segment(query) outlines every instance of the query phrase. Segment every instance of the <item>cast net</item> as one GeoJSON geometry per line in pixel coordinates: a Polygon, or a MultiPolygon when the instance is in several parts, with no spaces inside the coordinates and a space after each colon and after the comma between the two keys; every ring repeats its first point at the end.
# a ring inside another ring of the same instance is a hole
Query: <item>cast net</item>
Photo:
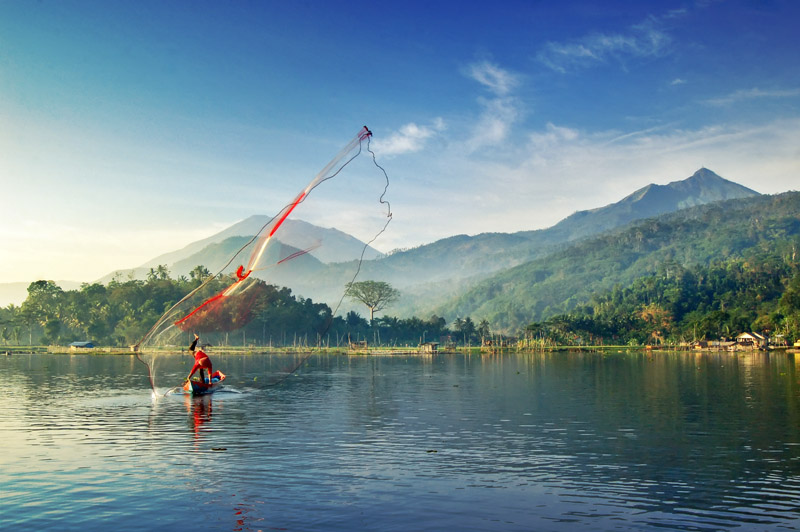
{"type": "Polygon", "coordinates": [[[336,345],[345,339],[344,321],[339,314],[347,284],[355,280],[365,259],[377,259],[381,254],[371,246],[392,219],[391,207],[385,198],[389,179],[370,148],[371,131],[364,126],[319,173],[273,217],[252,217],[247,220],[253,228],[240,230],[245,234],[231,235],[210,243],[193,258],[207,264],[192,264],[188,258],[174,268],[191,268],[192,289],[167,309],[135,347],[138,357],[147,367],[154,394],[159,380],[159,362],[164,355],[183,352],[197,333],[202,343],[230,348],[336,345]],[[366,150],[371,157],[359,157],[366,150]]]}

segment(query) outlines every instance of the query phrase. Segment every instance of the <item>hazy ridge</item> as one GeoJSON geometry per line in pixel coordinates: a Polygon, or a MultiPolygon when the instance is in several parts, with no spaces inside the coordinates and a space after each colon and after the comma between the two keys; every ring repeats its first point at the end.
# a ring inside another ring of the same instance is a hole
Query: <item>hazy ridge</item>
{"type": "MultiPolygon", "coordinates": [[[[650,184],[609,205],[572,214],[550,228],[512,233],[484,233],[472,236],[456,235],[415,248],[384,256],[369,247],[358,278],[388,281],[402,291],[403,297],[391,310],[398,316],[424,315],[434,312],[464,315],[473,313],[490,315],[507,326],[516,324],[526,312],[541,312],[521,303],[518,310],[509,300],[532,297],[524,288],[536,285],[546,269],[545,264],[578,251],[582,241],[641,220],[676,212],[686,208],[722,201],[759,197],[759,193],[720,177],[710,170],[702,168],[689,177],[663,185],[650,184]],[[497,315],[492,309],[492,302],[505,304],[518,318],[497,315]],[[509,283],[516,287],[515,291],[497,290],[496,286],[509,283]]],[[[351,258],[359,255],[364,243],[338,230],[318,227],[300,220],[287,220],[280,234],[288,241],[300,233],[325,241],[326,245],[293,262],[293,268],[268,279],[273,283],[288,286],[300,295],[335,305],[342,293],[342,286],[352,278],[354,267],[351,258]]],[[[208,238],[193,242],[178,250],[158,256],[135,268],[113,271],[98,281],[106,284],[110,279],[144,278],[151,269],[164,263],[174,277],[188,274],[198,264],[216,271],[249,239],[269,221],[270,217],[257,215],[248,218],[208,238]]],[[[0,304],[19,303],[25,298],[27,284],[23,283],[0,284],[0,304]]]]}

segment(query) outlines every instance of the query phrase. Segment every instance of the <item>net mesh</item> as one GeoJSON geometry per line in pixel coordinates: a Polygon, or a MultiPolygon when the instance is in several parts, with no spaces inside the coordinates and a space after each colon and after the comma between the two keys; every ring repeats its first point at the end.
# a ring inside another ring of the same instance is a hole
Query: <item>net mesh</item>
{"type": "Polygon", "coordinates": [[[135,347],[139,359],[147,366],[152,387],[155,393],[159,357],[185,349],[195,334],[200,334],[202,342],[215,346],[246,346],[285,345],[297,341],[297,328],[286,327],[291,318],[286,302],[293,302],[308,313],[294,321],[309,324],[304,336],[305,343],[320,343],[329,331],[342,304],[346,284],[356,278],[364,258],[374,258],[379,254],[370,246],[386,228],[392,216],[389,204],[385,199],[388,177],[369,146],[371,132],[365,126],[290,202],[252,234],[235,236],[209,244],[202,256],[210,264],[197,264],[210,274],[195,280],[196,287],[168,309],[135,347]],[[347,233],[334,228],[340,224],[347,224],[347,233]],[[359,155],[366,150],[371,154],[371,161],[359,155]],[[283,336],[278,327],[282,323],[283,336]]]}

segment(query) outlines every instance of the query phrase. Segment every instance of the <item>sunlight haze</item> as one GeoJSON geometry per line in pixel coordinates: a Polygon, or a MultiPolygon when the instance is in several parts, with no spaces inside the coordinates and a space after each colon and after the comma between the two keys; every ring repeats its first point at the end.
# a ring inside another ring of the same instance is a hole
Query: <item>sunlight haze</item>
{"type": "MultiPolygon", "coordinates": [[[[703,166],[740,185],[768,194],[797,189],[800,160],[799,3],[787,0],[771,2],[502,2],[484,5],[455,2],[360,3],[354,2],[110,2],[41,0],[0,3],[0,283],[55,279],[91,282],[116,269],[129,268],[213,234],[253,214],[276,214],[364,124],[373,131],[372,149],[389,176],[394,223],[373,246],[384,252],[415,246],[460,233],[510,232],[548,227],[576,211],[601,207],[651,183],[663,184],[687,178],[703,166]]],[[[359,236],[359,217],[331,208],[315,221],[359,236]]]]}

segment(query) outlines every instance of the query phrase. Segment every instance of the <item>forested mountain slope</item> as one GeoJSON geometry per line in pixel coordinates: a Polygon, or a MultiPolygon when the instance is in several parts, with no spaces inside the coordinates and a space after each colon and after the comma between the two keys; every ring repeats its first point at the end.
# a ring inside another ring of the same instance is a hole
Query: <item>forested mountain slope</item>
{"type": "Polygon", "coordinates": [[[507,270],[482,281],[473,288],[436,309],[441,316],[470,316],[474,319],[487,319],[495,326],[509,331],[571,309],[589,299],[593,293],[609,289],[615,285],[627,286],[639,278],[654,272],[665,263],[672,262],[685,267],[743,255],[757,256],[758,249],[766,251],[790,241],[797,241],[800,230],[800,193],[792,192],[779,195],[751,197],[745,200],[731,200],[692,208],[635,223],[622,229],[583,241],[550,255],[507,270]]]}
{"type": "MultiPolygon", "coordinates": [[[[757,192],[722,178],[704,167],[686,179],[663,185],[649,184],[616,203],[595,209],[577,212],[550,228],[512,233],[485,233],[472,236],[456,235],[416,248],[394,253],[387,257],[379,257],[376,251],[370,248],[361,267],[360,278],[383,280],[402,290],[403,296],[395,307],[397,314],[406,316],[427,312],[448,299],[466,290],[487,276],[549,254],[572,242],[621,226],[631,221],[717,200],[758,196],[757,192]]],[[[334,305],[340,296],[342,286],[352,278],[353,263],[338,263],[359,255],[364,243],[335,229],[320,228],[299,220],[287,220],[283,230],[291,242],[291,232],[311,234],[326,244],[310,253],[324,265],[322,276],[318,275],[321,264],[306,263],[269,281],[287,286],[306,297],[334,305]],[[308,275],[311,269],[317,273],[308,275]]],[[[115,272],[117,278],[146,278],[150,268],[164,264],[173,276],[188,275],[198,264],[216,272],[247,238],[256,233],[270,218],[263,216],[252,216],[206,239],[192,243],[180,250],[159,256],[133,270],[115,272]]],[[[104,283],[113,278],[113,274],[101,279],[104,283]]]]}
{"type": "Polygon", "coordinates": [[[635,220],[648,218],[690,207],[728,199],[755,197],[760,193],[723,178],[706,168],[702,168],[686,179],[663,185],[650,184],[636,191],[619,201],[596,209],[576,212],[550,228],[512,233],[485,233],[473,236],[459,235],[439,240],[430,244],[395,254],[366,265],[366,272],[372,272],[401,287],[427,282],[437,282],[443,280],[465,279],[502,270],[548,254],[564,244],[625,225],[635,220]]]}

